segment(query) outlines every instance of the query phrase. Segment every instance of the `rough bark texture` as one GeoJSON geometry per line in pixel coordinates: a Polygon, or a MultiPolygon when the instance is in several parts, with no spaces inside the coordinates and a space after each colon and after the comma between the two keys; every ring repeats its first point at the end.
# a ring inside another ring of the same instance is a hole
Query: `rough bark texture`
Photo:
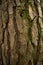
{"type": "Polygon", "coordinates": [[[43,65],[43,1],[41,0],[0,0],[0,65],[43,65]]]}

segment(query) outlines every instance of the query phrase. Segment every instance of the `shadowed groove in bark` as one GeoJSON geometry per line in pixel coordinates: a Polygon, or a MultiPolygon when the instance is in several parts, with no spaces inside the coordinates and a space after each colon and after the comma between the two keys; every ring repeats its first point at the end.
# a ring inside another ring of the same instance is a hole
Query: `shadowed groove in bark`
{"type": "Polygon", "coordinates": [[[43,22],[43,0],[40,0],[41,9],[42,13],[42,24],[43,22]]]}
{"type": "Polygon", "coordinates": [[[28,65],[32,65],[31,59],[30,61],[29,59],[28,65]]]}
{"type": "MultiPolygon", "coordinates": [[[[21,55],[19,49],[20,51],[20,43],[21,43],[19,39],[20,35],[20,32],[19,32],[16,20],[16,6],[13,6],[13,10],[14,16],[13,14],[14,18],[14,27],[16,34],[15,36],[16,40],[16,52],[18,55],[18,60],[16,64],[17,65],[19,65],[21,55]]],[[[15,5],[16,4],[16,0],[14,0],[15,5]]]]}
{"type": "Polygon", "coordinates": [[[8,46],[7,55],[6,61],[7,65],[10,65],[10,58],[11,54],[10,49],[10,35],[8,29],[9,17],[8,6],[9,8],[9,3],[7,3],[7,12],[8,16],[7,20],[6,25],[7,37],[7,42],[8,46]]]}
{"type": "Polygon", "coordinates": [[[7,28],[7,43],[8,45],[7,56],[8,54],[7,58],[6,63],[7,61],[7,65],[10,65],[10,55],[11,57],[10,52],[10,42],[9,37],[10,39],[9,33],[7,28]]]}
{"type": "Polygon", "coordinates": [[[34,65],[37,65],[39,58],[41,46],[40,42],[41,38],[41,26],[39,22],[39,14],[37,6],[38,6],[37,3],[36,1],[35,3],[35,0],[34,1],[34,5],[36,10],[37,16],[37,22],[36,20],[38,31],[38,35],[37,46],[36,57],[36,59],[33,59],[34,63],[34,65]]]}
{"type": "MultiPolygon", "coordinates": [[[[9,35],[8,27],[9,19],[9,15],[8,8],[9,4],[8,6],[8,1],[6,0],[5,3],[7,2],[6,6],[7,4],[6,9],[7,15],[7,19],[4,21],[7,21],[3,23],[5,23],[5,28],[3,28],[3,37],[2,42],[4,45],[4,42],[5,30],[7,31],[7,43],[8,47],[7,54],[6,61],[5,61],[7,65],[10,65],[10,46],[9,35]]],[[[2,25],[2,27],[3,27],[3,26],[2,25]]],[[[6,53],[6,52],[5,51],[5,53],[6,53]]]]}
{"type": "Polygon", "coordinates": [[[39,59],[40,52],[41,48],[40,39],[41,41],[41,28],[38,18],[37,19],[37,23],[36,21],[37,25],[38,31],[38,36],[37,45],[38,43],[37,47],[37,51],[36,56],[37,54],[36,65],[37,65],[37,63],[39,59]]]}
{"type": "Polygon", "coordinates": [[[39,58],[41,47],[40,41],[41,39],[41,29],[40,24],[38,18],[37,19],[37,23],[36,21],[38,30],[38,36],[37,45],[36,49],[37,47],[36,53],[36,55],[35,60],[33,57],[34,65],[37,65],[39,58]]]}
{"type": "MultiPolygon", "coordinates": [[[[3,65],[3,61],[2,50],[3,39],[1,39],[0,42],[0,65],[3,65]]],[[[0,21],[1,23],[0,28],[3,29],[2,18],[2,9],[1,8],[2,4],[2,0],[0,0],[0,21]]],[[[2,35],[3,35],[3,31],[1,29],[0,31],[2,31],[2,35]]],[[[3,37],[2,36],[2,38],[3,38],[3,37]]]]}
{"type": "Polygon", "coordinates": [[[0,65],[3,65],[3,61],[2,50],[2,46],[0,46],[0,55],[1,53],[0,60],[0,65]]]}
{"type": "MultiPolygon", "coordinates": [[[[8,13],[8,2],[7,5],[6,9],[7,13],[7,16],[8,14],[5,25],[5,28],[3,28],[3,20],[2,18],[2,23],[3,33],[3,37],[2,42],[4,45],[4,40],[5,30],[7,29],[8,23],[8,16],[9,16],[8,13]]],[[[5,1],[6,3],[7,1],[8,0],[5,1]]],[[[3,8],[2,7],[2,9],[3,9],[3,8]]]]}
{"type": "MultiPolygon", "coordinates": [[[[0,58],[0,62],[2,62],[2,65],[3,65],[3,57],[2,57],[2,44],[3,44],[3,42],[0,44],[0,54],[1,56],[0,56],[1,58],[0,58]]],[[[3,41],[3,40],[2,40],[3,41]]]]}
{"type": "Polygon", "coordinates": [[[34,0],[34,5],[36,10],[37,16],[37,22],[36,20],[38,31],[38,44],[40,42],[41,36],[41,26],[39,22],[39,14],[37,5],[38,1],[36,4],[34,0]]]}
{"type": "Polygon", "coordinates": [[[0,0],[0,6],[2,4],[2,0],[0,0]]]}
{"type": "MultiPolygon", "coordinates": [[[[3,44],[3,42],[0,44],[0,65],[3,65],[3,56],[2,56],[2,44],[3,44]]],[[[2,27],[3,28],[3,26],[2,27]]],[[[3,40],[2,41],[3,41],[3,40]]]]}

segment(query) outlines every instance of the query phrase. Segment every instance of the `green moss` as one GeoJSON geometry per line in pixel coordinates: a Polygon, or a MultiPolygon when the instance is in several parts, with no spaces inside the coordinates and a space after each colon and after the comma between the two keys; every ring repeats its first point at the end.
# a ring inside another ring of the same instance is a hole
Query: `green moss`
{"type": "MultiPolygon", "coordinates": [[[[22,19],[25,19],[28,20],[28,34],[27,35],[28,35],[28,43],[30,40],[31,44],[33,45],[33,43],[32,43],[32,29],[31,29],[33,24],[33,21],[29,15],[29,10],[28,9],[29,4],[31,4],[29,1],[29,0],[25,0],[24,2],[26,3],[24,4],[24,9],[21,9],[21,11],[20,11],[20,15],[22,19]]],[[[34,46],[33,46],[34,47],[34,46]]]]}
{"type": "MultiPolygon", "coordinates": [[[[37,23],[37,28],[38,28],[38,40],[37,40],[37,43],[38,44],[36,48],[35,45],[32,43],[32,29],[31,29],[33,24],[33,22],[35,18],[32,20],[31,17],[29,16],[28,6],[29,6],[29,4],[31,4],[31,3],[29,3],[29,0],[25,0],[24,2],[26,3],[24,4],[24,9],[21,10],[20,12],[20,15],[22,17],[22,19],[25,19],[28,20],[28,34],[27,35],[28,35],[28,42],[27,42],[27,47],[28,47],[29,42],[31,42],[32,45],[34,49],[34,51],[33,51],[34,52],[33,55],[35,55],[33,56],[34,65],[36,64],[37,65],[37,63],[39,58],[39,54],[40,54],[40,48],[41,48],[41,45],[40,45],[40,39],[41,39],[41,27],[39,22],[39,18],[37,18],[37,22],[36,22],[37,23]],[[35,52],[34,51],[35,51],[35,52]]],[[[36,10],[38,15],[39,15],[38,11],[36,6],[36,10]]],[[[27,48],[27,50],[29,49],[27,48]]],[[[28,51],[27,51],[28,52],[28,51]]],[[[28,54],[28,53],[27,53],[28,54]]]]}

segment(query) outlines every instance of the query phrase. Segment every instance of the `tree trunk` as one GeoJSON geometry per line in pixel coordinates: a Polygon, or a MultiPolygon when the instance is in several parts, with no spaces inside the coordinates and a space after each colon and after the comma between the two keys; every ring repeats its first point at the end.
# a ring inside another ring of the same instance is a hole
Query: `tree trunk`
{"type": "Polygon", "coordinates": [[[0,65],[43,65],[43,4],[42,6],[43,2],[42,4],[43,1],[41,0],[25,0],[27,1],[23,0],[25,1],[21,0],[0,0],[0,65]]]}

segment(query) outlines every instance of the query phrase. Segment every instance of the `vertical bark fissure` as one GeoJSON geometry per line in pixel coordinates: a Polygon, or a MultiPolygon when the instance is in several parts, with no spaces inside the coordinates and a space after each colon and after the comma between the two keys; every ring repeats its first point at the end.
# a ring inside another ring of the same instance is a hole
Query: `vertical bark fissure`
{"type": "Polygon", "coordinates": [[[10,52],[10,42],[9,37],[10,39],[9,33],[7,28],[7,42],[8,46],[7,55],[7,61],[6,59],[7,65],[10,65],[10,55],[11,57],[10,52]]]}
{"type": "MultiPolygon", "coordinates": [[[[15,38],[16,36],[16,52],[18,55],[18,59],[16,65],[19,65],[21,55],[19,49],[20,51],[20,42],[19,38],[20,36],[20,32],[19,32],[16,20],[16,6],[13,6],[13,10],[14,16],[13,14],[14,18],[14,28],[16,33],[15,38]]],[[[16,4],[16,0],[14,0],[15,5],[16,4]]]]}
{"type": "MultiPolygon", "coordinates": [[[[2,25],[3,29],[3,36],[2,43],[4,44],[5,35],[5,31],[7,31],[7,46],[8,44],[7,56],[4,58],[6,59],[5,62],[7,65],[10,65],[10,44],[9,37],[10,39],[8,28],[9,18],[9,14],[8,7],[9,5],[7,0],[4,0],[6,1],[2,4],[7,3],[5,6],[6,6],[5,11],[6,12],[7,12],[6,16],[7,14],[7,17],[3,23],[3,27],[2,25]],[[5,23],[5,28],[4,26],[5,23]]],[[[3,51],[6,53],[5,50],[3,51]]],[[[5,49],[5,47],[3,48],[5,49]]],[[[2,7],[2,9],[3,9],[3,8],[2,7]]],[[[4,11],[3,10],[3,12],[4,12],[4,11]]],[[[2,21],[3,21],[3,20],[2,19],[2,21]]]]}
{"type": "Polygon", "coordinates": [[[2,46],[0,46],[0,55],[1,53],[0,58],[0,65],[3,65],[3,61],[2,50],[2,46]]]}
{"type": "Polygon", "coordinates": [[[7,57],[6,61],[7,65],[10,65],[10,55],[11,57],[10,48],[10,36],[8,28],[9,20],[9,13],[8,9],[9,5],[9,1],[7,4],[7,9],[8,17],[6,25],[7,36],[7,40],[8,48],[7,53],[7,57]]]}
{"type": "Polygon", "coordinates": [[[36,55],[37,57],[34,61],[34,65],[37,65],[39,58],[41,46],[40,42],[41,38],[41,27],[39,21],[39,15],[38,8],[38,4],[37,3],[39,2],[34,0],[34,5],[36,10],[37,16],[37,22],[36,20],[38,31],[38,37],[37,44],[37,48],[36,55]]]}
{"type": "MultiPolygon", "coordinates": [[[[1,22],[0,27],[2,30],[0,30],[1,33],[0,34],[4,35],[3,34],[3,29],[2,18],[2,1],[0,1],[0,24],[1,22]]],[[[0,65],[3,65],[3,58],[2,53],[2,49],[3,39],[2,41],[3,37],[1,37],[2,39],[0,41],[0,65]]]]}
{"type": "Polygon", "coordinates": [[[42,7],[43,0],[41,3],[41,0],[40,0],[40,4],[42,13],[42,18],[41,16],[42,20],[42,24],[43,22],[43,5],[42,7]]]}
{"type": "Polygon", "coordinates": [[[43,22],[43,1],[40,0],[41,9],[42,13],[42,24],[43,22]]]}

